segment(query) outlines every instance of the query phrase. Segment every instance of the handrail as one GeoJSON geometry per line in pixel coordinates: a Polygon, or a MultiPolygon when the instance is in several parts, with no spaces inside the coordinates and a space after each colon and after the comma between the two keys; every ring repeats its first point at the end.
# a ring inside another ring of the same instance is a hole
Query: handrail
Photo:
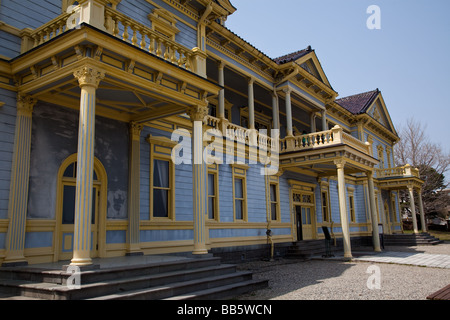
{"type": "Polygon", "coordinates": [[[413,177],[420,178],[420,173],[418,169],[411,166],[411,165],[407,164],[407,165],[399,167],[382,169],[376,169],[377,178],[382,179],[382,178],[403,177],[413,177]]]}
{"type": "Polygon", "coordinates": [[[370,154],[371,146],[369,143],[365,143],[344,132],[340,126],[336,126],[330,130],[295,136],[287,137],[281,140],[281,152],[288,152],[305,150],[342,144],[348,145],[366,154],[370,154]]]}
{"type": "MultiPolygon", "coordinates": [[[[112,8],[105,6],[104,16],[105,18],[104,25],[106,32],[136,47],[146,51],[162,59],[187,70],[192,71],[194,51],[155,31],[143,24],[134,20],[112,8]]],[[[25,52],[51,40],[69,30],[71,27],[76,25],[77,14],[80,12],[76,7],[72,13],[64,13],[36,29],[24,34],[22,40],[25,44],[25,52]]]]}

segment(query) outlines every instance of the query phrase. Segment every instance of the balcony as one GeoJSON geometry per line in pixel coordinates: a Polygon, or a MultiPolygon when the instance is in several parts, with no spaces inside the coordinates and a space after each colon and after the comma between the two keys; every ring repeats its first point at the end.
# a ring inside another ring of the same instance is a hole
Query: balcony
{"type": "Polygon", "coordinates": [[[370,155],[371,153],[371,144],[367,142],[365,143],[344,132],[341,127],[337,126],[330,130],[292,137],[287,137],[281,140],[281,153],[296,152],[314,149],[330,147],[345,144],[363,153],[370,155]]]}
{"type": "Polygon", "coordinates": [[[184,114],[189,107],[204,105],[206,97],[217,94],[221,88],[205,78],[202,60],[205,54],[196,48],[190,49],[179,44],[172,38],[168,38],[149,27],[130,18],[111,7],[104,5],[102,1],[92,0],[82,2],[68,13],[63,14],[34,30],[30,29],[22,29],[22,55],[8,62],[9,76],[23,95],[30,95],[37,100],[75,109],[80,105],[80,89],[78,81],[74,76],[75,71],[87,66],[102,70],[105,75],[96,91],[96,114],[127,122],[144,123],[174,115],[184,114]]]}
{"type": "Polygon", "coordinates": [[[378,180],[378,185],[383,189],[394,190],[403,189],[407,189],[408,187],[412,187],[420,189],[424,182],[420,178],[419,170],[408,164],[406,166],[384,169],[376,169],[376,177],[378,180]]]}
{"type": "MultiPolygon", "coordinates": [[[[140,49],[148,52],[164,60],[189,71],[193,71],[193,59],[197,51],[185,47],[157,32],[147,26],[132,19],[112,8],[106,6],[100,9],[105,11],[100,12],[98,16],[102,17],[102,22],[97,21],[98,19],[86,20],[88,24],[98,28],[119,39],[140,49]]],[[[22,42],[22,53],[26,52],[52,40],[62,34],[77,27],[76,22],[80,20],[81,8],[74,8],[73,13],[65,13],[34,30],[26,29],[23,31],[22,42]]]]}
{"type": "Polygon", "coordinates": [[[280,168],[294,171],[300,168],[315,171],[320,175],[327,176],[336,174],[335,160],[346,160],[346,172],[350,174],[359,172],[372,171],[378,163],[377,159],[372,157],[372,145],[368,142],[365,143],[345,133],[341,127],[337,126],[330,130],[297,136],[286,137],[281,139],[274,136],[270,137],[263,133],[250,130],[234,124],[225,119],[219,119],[209,115],[205,120],[208,127],[216,131],[218,135],[246,146],[255,146],[261,150],[266,151],[270,151],[271,155],[275,155],[279,156],[279,160],[280,168]]]}

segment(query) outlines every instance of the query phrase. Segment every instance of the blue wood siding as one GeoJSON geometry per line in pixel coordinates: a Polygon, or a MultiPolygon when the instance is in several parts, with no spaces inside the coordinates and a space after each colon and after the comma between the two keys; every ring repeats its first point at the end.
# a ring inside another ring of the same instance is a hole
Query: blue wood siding
{"type": "Polygon", "coordinates": [[[0,89],[0,102],[6,103],[0,109],[0,219],[8,219],[8,209],[11,169],[14,145],[16,110],[16,93],[2,89],[0,89]]]}

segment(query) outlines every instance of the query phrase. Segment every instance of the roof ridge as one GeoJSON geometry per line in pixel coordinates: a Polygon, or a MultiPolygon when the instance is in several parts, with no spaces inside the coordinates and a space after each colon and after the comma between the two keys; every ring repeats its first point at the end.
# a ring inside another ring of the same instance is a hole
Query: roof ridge
{"type": "Polygon", "coordinates": [[[307,48],[303,49],[287,54],[283,55],[279,57],[271,59],[274,61],[278,64],[282,64],[294,60],[299,59],[295,56],[297,56],[304,53],[308,53],[313,51],[310,45],[307,48]]]}
{"type": "Polygon", "coordinates": [[[360,114],[366,112],[368,107],[371,105],[375,98],[381,91],[377,88],[377,89],[345,97],[335,100],[336,103],[345,109],[349,111],[354,114],[360,114]]]}

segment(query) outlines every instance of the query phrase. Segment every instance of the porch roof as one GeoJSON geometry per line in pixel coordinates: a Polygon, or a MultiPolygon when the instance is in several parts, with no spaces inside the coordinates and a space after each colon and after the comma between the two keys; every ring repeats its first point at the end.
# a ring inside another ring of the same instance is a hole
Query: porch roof
{"type": "Polygon", "coordinates": [[[97,91],[98,114],[126,121],[145,122],[172,115],[184,113],[189,106],[206,104],[206,98],[210,95],[216,95],[221,87],[172,61],[155,55],[115,36],[99,30],[87,24],[82,24],[80,28],[67,31],[10,61],[11,71],[17,82],[19,91],[23,94],[28,94],[37,99],[73,108],[78,108],[80,90],[77,80],[73,75],[74,70],[89,62],[107,73],[97,91]]]}

